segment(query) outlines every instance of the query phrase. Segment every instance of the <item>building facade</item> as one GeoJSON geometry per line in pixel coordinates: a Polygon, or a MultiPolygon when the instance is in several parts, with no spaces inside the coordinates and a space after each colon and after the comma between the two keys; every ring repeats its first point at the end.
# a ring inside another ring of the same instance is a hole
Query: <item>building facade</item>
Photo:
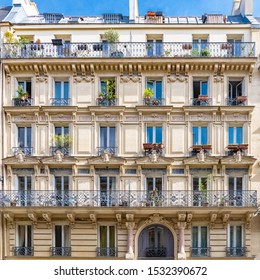
{"type": "Polygon", "coordinates": [[[129,17],[118,14],[104,14],[98,17],[66,17],[61,14],[39,14],[36,5],[30,1],[14,0],[10,11],[1,22],[2,146],[2,188],[0,196],[1,218],[0,259],[38,258],[125,259],[254,259],[260,258],[260,219],[258,214],[260,145],[259,138],[259,111],[260,101],[257,93],[260,83],[258,67],[260,48],[258,22],[252,15],[252,1],[234,1],[231,16],[206,14],[201,17],[169,17],[160,12],[149,12],[144,16],[138,16],[138,1],[129,1],[129,17]]]}

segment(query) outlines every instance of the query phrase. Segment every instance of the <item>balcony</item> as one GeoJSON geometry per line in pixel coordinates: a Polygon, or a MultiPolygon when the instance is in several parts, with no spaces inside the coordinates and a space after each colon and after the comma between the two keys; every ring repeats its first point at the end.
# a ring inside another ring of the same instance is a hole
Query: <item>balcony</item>
{"type": "Polygon", "coordinates": [[[227,154],[228,156],[232,156],[238,152],[239,151],[240,151],[242,155],[246,155],[246,152],[244,151],[248,150],[248,144],[229,144],[227,147],[227,154]]]}
{"type": "Polygon", "coordinates": [[[71,99],[69,98],[50,98],[50,102],[52,106],[70,106],[70,103],[71,99]]]}
{"type": "Polygon", "coordinates": [[[201,145],[192,145],[191,150],[191,156],[195,156],[202,151],[207,155],[209,155],[211,150],[212,150],[212,145],[208,144],[205,144],[201,145]]]}
{"type": "Polygon", "coordinates": [[[97,256],[100,257],[117,257],[118,255],[118,249],[115,247],[109,247],[103,248],[97,247],[97,256]]]}
{"type": "Polygon", "coordinates": [[[155,151],[158,155],[162,155],[164,147],[164,146],[161,142],[160,144],[152,143],[143,143],[143,147],[145,155],[146,156],[147,156],[151,154],[155,151]]]}
{"type": "Polygon", "coordinates": [[[92,43],[80,42],[78,43],[68,43],[60,45],[55,45],[51,43],[31,44],[22,44],[8,43],[2,44],[1,58],[67,58],[84,57],[93,58],[97,57],[101,58],[108,57],[119,59],[123,57],[127,58],[154,57],[208,57],[221,58],[244,57],[255,57],[255,42],[232,43],[220,42],[196,44],[179,42],[165,42],[161,43],[133,42],[107,43],[100,43],[94,42],[92,43]]]}
{"type": "Polygon", "coordinates": [[[192,98],[192,105],[195,106],[211,106],[212,104],[212,99],[207,96],[198,96],[198,98],[192,98]]]}
{"type": "Polygon", "coordinates": [[[246,255],[246,247],[227,247],[226,250],[226,256],[229,257],[245,257],[246,255]]]}
{"type": "Polygon", "coordinates": [[[26,156],[31,156],[33,153],[33,147],[13,147],[12,150],[14,155],[17,155],[18,153],[22,153],[26,156]]]}
{"type": "Polygon", "coordinates": [[[33,256],[34,254],[34,247],[13,247],[13,255],[16,256],[33,256]]]}
{"type": "Polygon", "coordinates": [[[160,258],[160,257],[162,258],[167,256],[167,248],[162,246],[160,247],[149,247],[145,248],[145,256],[148,257],[155,257],[160,258]]]}
{"type": "Polygon", "coordinates": [[[143,103],[144,101],[144,105],[149,106],[160,106],[165,105],[165,101],[164,98],[144,98],[143,103]]]}
{"type": "Polygon", "coordinates": [[[52,247],[50,248],[51,252],[51,255],[54,256],[71,256],[71,247],[52,247]]]}
{"type": "Polygon", "coordinates": [[[238,96],[235,98],[227,98],[226,100],[227,106],[246,106],[247,104],[247,96],[238,96]]]}
{"type": "Polygon", "coordinates": [[[13,98],[12,100],[12,104],[13,106],[22,107],[32,106],[33,104],[33,99],[29,98],[28,98],[24,100],[23,100],[19,98],[13,98]]]}
{"type": "Polygon", "coordinates": [[[97,147],[97,153],[99,156],[105,153],[105,152],[108,153],[112,155],[116,155],[117,153],[117,147],[97,147]]]}
{"type": "Polygon", "coordinates": [[[191,247],[190,250],[191,256],[194,257],[210,257],[210,247],[191,247]]]}
{"type": "Polygon", "coordinates": [[[17,191],[0,191],[0,207],[74,207],[125,207],[127,208],[142,207],[148,208],[153,207],[188,207],[205,208],[207,209],[211,207],[229,207],[233,208],[238,207],[257,207],[257,191],[254,190],[250,191],[245,190],[236,193],[227,191],[207,191],[202,195],[197,191],[171,190],[173,191],[160,191],[155,195],[147,191],[140,191],[136,190],[126,191],[113,190],[109,191],[100,191],[96,190],[92,191],[89,190],[83,191],[65,191],[61,192],[55,191],[29,191],[25,192],[17,191]]]}
{"type": "Polygon", "coordinates": [[[70,147],[65,147],[67,146],[60,147],[52,146],[50,147],[51,153],[51,155],[55,155],[57,151],[59,151],[65,156],[69,156],[70,154],[70,147]]]}
{"type": "Polygon", "coordinates": [[[98,106],[116,106],[118,102],[118,99],[116,98],[110,99],[102,97],[103,98],[99,97],[96,100],[97,107],[98,106]]]}

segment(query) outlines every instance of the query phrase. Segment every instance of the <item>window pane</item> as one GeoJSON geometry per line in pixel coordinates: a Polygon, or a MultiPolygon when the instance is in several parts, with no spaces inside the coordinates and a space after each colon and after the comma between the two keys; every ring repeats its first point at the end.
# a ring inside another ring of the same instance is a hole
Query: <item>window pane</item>
{"type": "Polygon", "coordinates": [[[55,82],[55,98],[61,98],[61,82],[55,82]]]}
{"type": "Polygon", "coordinates": [[[153,179],[154,178],[146,178],[147,184],[147,190],[149,191],[153,191],[154,190],[153,179]]]}
{"type": "Polygon", "coordinates": [[[32,247],[32,226],[31,225],[27,225],[27,247],[32,247]]]}
{"type": "Polygon", "coordinates": [[[242,127],[237,127],[236,130],[236,134],[237,138],[236,136],[237,139],[236,140],[237,144],[242,144],[243,142],[243,131],[242,127]]]}
{"type": "Polygon", "coordinates": [[[228,130],[228,144],[234,144],[234,128],[233,127],[229,127],[228,130]]]}
{"type": "Polygon", "coordinates": [[[155,97],[159,99],[163,98],[162,97],[162,81],[156,81],[156,96],[155,97]]]}
{"type": "Polygon", "coordinates": [[[110,248],[115,248],[115,226],[109,226],[109,244],[110,248]]]}
{"type": "Polygon", "coordinates": [[[60,225],[55,225],[55,247],[62,247],[62,226],[60,225]]]}
{"type": "Polygon", "coordinates": [[[107,246],[107,226],[100,226],[100,248],[106,248],[107,246]]]}
{"type": "Polygon", "coordinates": [[[198,127],[194,127],[192,128],[193,138],[193,145],[198,145],[199,144],[198,133],[198,127]]]}
{"type": "Polygon", "coordinates": [[[20,247],[24,247],[25,245],[25,226],[23,225],[19,225],[18,228],[18,246],[20,247]]]}
{"type": "Polygon", "coordinates": [[[204,95],[208,95],[208,82],[204,81],[206,82],[202,82],[201,85],[201,94],[204,95]]]}
{"type": "Polygon", "coordinates": [[[194,248],[198,248],[198,228],[197,226],[193,226],[192,229],[192,247],[194,248]]]}
{"type": "Polygon", "coordinates": [[[107,184],[107,179],[108,181],[107,177],[103,176],[101,176],[100,179],[100,188],[101,192],[106,192],[108,187],[107,184]]]}
{"type": "Polygon", "coordinates": [[[193,96],[194,98],[198,98],[198,97],[200,94],[200,82],[198,81],[193,81],[193,96]]]}
{"type": "Polygon", "coordinates": [[[31,127],[27,127],[26,130],[26,143],[25,143],[27,147],[31,147],[32,146],[31,143],[31,127]]]}
{"type": "Polygon", "coordinates": [[[236,246],[238,247],[242,247],[242,227],[240,226],[236,226],[236,246]]]}
{"type": "Polygon", "coordinates": [[[63,83],[64,85],[64,98],[67,98],[65,99],[69,98],[69,82],[65,82],[63,83]]]}
{"type": "Polygon", "coordinates": [[[110,127],[109,130],[109,146],[111,147],[115,147],[116,145],[116,128],[114,127],[110,127]]]}
{"type": "Polygon", "coordinates": [[[234,226],[230,226],[230,247],[234,247],[235,246],[234,241],[234,226]]]}
{"type": "Polygon", "coordinates": [[[147,143],[153,143],[153,127],[147,127],[147,143]]]}
{"type": "Polygon", "coordinates": [[[156,137],[155,141],[158,145],[158,143],[162,143],[162,127],[156,127],[156,137]]]}
{"type": "Polygon", "coordinates": [[[18,130],[18,143],[19,147],[25,147],[25,128],[23,127],[19,127],[18,130]]]}
{"type": "Polygon", "coordinates": [[[63,130],[63,134],[65,135],[69,135],[69,127],[64,127],[63,130]]]}
{"type": "Polygon", "coordinates": [[[106,148],[107,148],[107,127],[100,127],[100,146],[106,148]]]}
{"type": "Polygon", "coordinates": [[[201,144],[207,144],[208,142],[208,140],[207,127],[201,127],[201,144]]]}
{"type": "Polygon", "coordinates": [[[207,227],[203,226],[201,228],[201,247],[203,248],[207,248],[207,227]]]}
{"type": "Polygon", "coordinates": [[[240,193],[242,192],[243,178],[241,177],[237,177],[236,180],[236,190],[239,194],[240,193]]]}
{"type": "Polygon", "coordinates": [[[156,186],[155,186],[158,191],[161,192],[162,190],[162,178],[156,178],[155,180],[156,186]]]}
{"type": "Polygon", "coordinates": [[[55,135],[62,135],[62,128],[60,127],[55,127],[55,135]]]}
{"type": "Polygon", "coordinates": [[[197,178],[193,177],[193,189],[194,191],[198,191],[199,189],[199,178],[197,178]]]}

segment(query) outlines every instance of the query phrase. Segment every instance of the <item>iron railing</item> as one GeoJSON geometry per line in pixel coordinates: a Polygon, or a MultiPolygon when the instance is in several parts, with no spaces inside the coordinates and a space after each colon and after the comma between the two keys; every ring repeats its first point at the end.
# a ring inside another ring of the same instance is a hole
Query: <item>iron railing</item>
{"type": "Polygon", "coordinates": [[[167,248],[165,247],[149,247],[145,248],[145,256],[148,257],[166,257],[167,255],[167,248]]]}
{"type": "Polygon", "coordinates": [[[32,106],[33,104],[33,99],[30,98],[23,100],[19,98],[13,98],[12,103],[13,106],[21,107],[32,106]]]}
{"type": "Polygon", "coordinates": [[[13,147],[12,150],[14,155],[19,154],[17,153],[22,153],[26,156],[31,156],[33,153],[33,147],[13,147]]]}
{"type": "Polygon", "coordinates": [[[149,106],[160,106],[165,105],[165,99],[163,98],[144,98],[144,105],[149,106]]]}
{"type": "Polygon", "coordinates": [[[231,98],[227,98],[226,101],[227,106],[243,106],[247,105],[247,97],[245,96],[239,96],[241,97],[231,98]]]}
{"type": "Polygon", "coordinates": [[[112,155],[116,155],[117,151],[117,147],[99,147],[95,148],[97,149],[97,154],[100,155],[104,154],[106,152],[112,155]]]}
{"type": "Polygon", "coordinates": [[[96,101],[97,106],[116,106],[118,102],[117,98],[110,99],[106,98],[97,98],[96,101]]]}
{"type": "Polygon", "coordinates": [[[113,190],[109,191],[90,190],[72,191],[38,191],[34,190],[28,191],[14,191],[0,191],[0,207],[58,207],[62,206],[73,207],[257,207],[257,191],[246,191],[246,190],[238,192],[230,191],[205,191],[207,192],[178,190],[170,191],[140,191],[136,190],[126,191],[113,190]]]}
{"type": "Polygon", "coordinates": [[[247,248],[245,247],[227,247],[226,250],[226,256],[231,257],[242,257],[246,256],[247,248]]]}
{"type": "Polygon", "coordinates": [[[193,102],[191,102],[193,106],[211,106],[212,104],[212,99],[210,98],[192,98],[191,101],[193,102]]]}
{"type": "Polygon", "coordinates": [[[190,250],[191,256],[194,257],[209,257],[210,255],[210,247],[191,247],[190,250]]]}
{"type": "Polygon", "coordinates": [[[70,103],[71,99],[69,98],[50,98],[50,102],[52,106],[70,106],[70,103]]]}
{"type": "Polygon", "coordinates": [[[34,247],[13,247],[13,255],[16,256],[33,256],[34,254],[34,247]]]}
{"type": "Polygon", "coordinates": [[[56,152],[59,151],[65,156],[69,156],[70,154],[70,147],[64,147],[66,146],[61,147],[51,146],[50,149],[51,151],[51,155],[55,155],[56,152]]]}
{"type": "Polygon", "coordinates": [[[141,42],[100,43],[92,43],[80,42],[78,43],[68,43],[60,45],[53,45],[52,43],[30,44],[22,44],[8,43],[2,44],[1,51],[1,58],[64,58],[87,57],[91,58],[96,57],[112,57],[110,58],[135,57],[139,58],[142,57],[215,57],[226,58],[235,57],[255,57],[255,42],[228,43],[226,42],[203,43],[165,42],[161,43],[141,42]]]}
{"type": "Polygon", "coordinates": [[[104,247],[106,248],[97,247],[97,256],[100,257],[117,257],[118,255],[118,248],[114,247],[104,247]]]}
{"type": "Polygon", "coordinates": [[[51,255],[54,256],[71,256],[71,247],[52,247],[50,248],[51,252],[51,255]]]}

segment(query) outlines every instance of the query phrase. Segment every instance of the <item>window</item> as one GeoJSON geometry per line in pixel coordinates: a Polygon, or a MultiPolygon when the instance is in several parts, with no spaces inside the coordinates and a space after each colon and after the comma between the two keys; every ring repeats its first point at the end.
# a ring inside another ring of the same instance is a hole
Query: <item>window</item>
{"type": "Polygon", "coordinates": [[[203,145],[208,144],[208,128],[205,126],[200,126],[198,127],[193,127],[192,130],[193,141],[193,145],[203,145]]]}
{"type": "Polygon", "coordinates": [[[153,143],[158,144],[162,143],[162,127],[158,126],[148,126],[146,132],[146,139],[147,143],[153,143]]]}
{"type": "Polygon", "coordinates": [[[148,88],[152,89],[154,93],[153,99],[154,98],[158,100],[161,100],[162,98],[162,79],[154,80],[156,79],[147,79],[146,86],[148,88]]]}
{"type": "Polygon", "coordinates": [[[26,98],[30,99],[31,98],[32,90],[32,85],[31,80],[19,80],[18,83],[18,88],[20,85],[23,89],[23,91],[28,93],[28,97],[26,98]]]}
{"type": "Polygon", "coordinates": [[[100,146],[98,150],[98,154],[101,154],[106,150],[112,154],[115,154],[116,152],[116,127],[109,127],[101,126],[100,129],[100,146]]]}
{"type": "Polygon", "coordinates": [[[100,176],[99,178],[100,196],[100,205],[103,206],[115,206],[117,202],[116,197],[116,177],[112,176],[100,176]]]}
{"type": "Polygon", "coordinates": [[[116,227],[113,225],[100,225],[99,228],[99,245],[97,255],[100,256],[115,257],[117,256],[116,239],[116,227]]]}
{"type": "Polygon", "coordinates": [[[193,226],[192,229],[192,242],[191,255],[194,256],[208,256],[208,244],[207,246],[208,241],[207,230],[207,226],[193,226]]]}
{"type": "Polygon", "coordinates": [[[157,56],[162,56],[163,54],[163,43],[162,39],[147,39],[147,55],[148,57],[157,56]]]}
{"type": "Polygon", "coordinates": [[[51,99],[52,103],[52,105],[57,106],[67,106],[70,104],[69,91],[69,82],[67,81],[55,81],[55,85],[54,98],[51,99]]]}
{"type": "Polygon", "coordinates": [[[54,237],[52,251],[52,256],[69,256],[71,255],[70,238],[70,229],[69,225],[55,225],[54,228],[54,237]]]}
{"type": "Polygon", "coordinates": [[[18,225],[17,228],[17,232],[16,247],[14,247],[14,255],[17,256],[31,256],[33,255],[32,238],[32,226],[30,225],[18,225]]]}
{"type": "Polygon", "coordinates": [[[160,177],[147,177],[146,180],[147,198],[147,203],[151,205],[149,206],[161,206],[162,204],[162,178],[160,177]]]}
{"type": "Polygon", "coordinates": [[[31,127],[18,127],[17,130],[17,146],[13,148],[14,155],[15,153],[21,152],[28,156],[28,155],[32,155],[32,131],[31,127]]]}
{"type": "Polygon", "coordinates": [[[208,45],[207,39],[201,39],[197,38],[199,39],[193,39],[192,49],[195,50],[199,51],[198,52],[198,54],[201,54],[199,53],[207,48],[207,43],[208,45]]]}
{"type": "Polygon", "coordinates": [[[30,200],[32,199],[31,195],[31,176],[18,176],[18,190],[20,201],[20,206],[31,206],[32,201],[30,200]]]}
{"type": "Polygon", "coordinates": [[[243,127],[229,127],[228,130],[228,144],[242,144],[243,142],[243,127]]]}
{"type": "Polygon", "coordinates": [[[63,136],[68,135],[69,135],[69,127],[67,126],[55,126],[55,135],[63,136]]]}
{"type": "Polygon", "coordinates": [[[244,246],[244,237],[243,226],[241,225],[230,225],[229,223],[228,228],[227,256],[245,256],[246,254],[246,249],[244,246]]]}
{"type": "Polygon", "coordinates": [[[229,98],[238,98],[236,97],[245,95],[244,82],[244,80],[234,80],[230,79],[229,82],[229,98]]]}
{"type": "Polygon", "coordinates": [[[208,96],[208,81],[206,80],[194,80],[193,83],[193,98],[198,98],[200,96],[208,96]]]}
{"type": "Polygon", "coordinates": [[[242,193],[243,187],[243,177],[231,177],[231,175],[228,179],[229,197],[229,204],[232,206],[242,206],[243,204],[243,197],[242,193]]]}
{"type": "Polygon", "coordinates": [[[206,177],[193,177],[193,206],[201,206],[206,203],[207,203],[207,194],[208,182],[208,178],[206,177]]]}
{"type": "Polygon", "coordinates": [[[54,154],[58,151],[56,150],[60,150],[63,155],[68,155],[70,154],[71,138],[69,134],[69,127],[67,126],[55,126],[54,131],[54,136],[53,141],[54,146],[51,148],[52,152],[52,154],[54,154]]]}
{"type": "Polygon", "coordinates": [[[55,176],[55,188],[56,200],[56,204],[59,206],[68,206],[70,205],[69,196],[69,176],[55,176]]]}
{"type": "Polygon", "coordinates": [[[242,41],[241,39],[230,39],[232,38],[228,39],[227,41],[231,46],[232,47],[228,49],[228,55],[231,56],[239,57],[241,56],[241,52],[242,48],[241,49],[242,41]]]}
{"type": "Polygon", "coordinates": [[[104,78],[100,79],[100,87],[99,92],[98,105],[107,106],[112,106],[116,105],[116,82],[115,78],[109,78],[103,79],[104,78]]]}

